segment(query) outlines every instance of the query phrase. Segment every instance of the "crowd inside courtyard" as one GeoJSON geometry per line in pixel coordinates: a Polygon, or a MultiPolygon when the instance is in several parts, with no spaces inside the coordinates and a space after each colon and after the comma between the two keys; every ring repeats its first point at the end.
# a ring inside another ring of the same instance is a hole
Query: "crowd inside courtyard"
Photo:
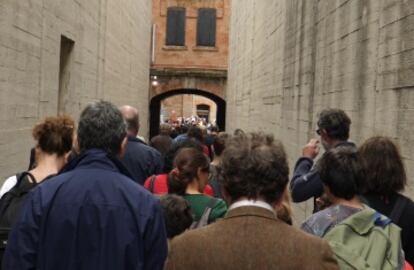
{"type": "Polygon", "coordinates": [[[259,132],[248,132],[238,129],[231,133],[221,132],[217,126],[196,119],[177,123],[164,123],[160,125],[159,134],[146,142],[138,135],[140,127],[138,109],[127,105],[118,108],[109,102],[102,101],[89,104],[82,112],[78,124],[68,115],[46,117],[32,129],[32,134],[36,144],[28,155],[28,168],[6,179],[0,190],[0,227],[2,268],[10,270],[43,269],[235,269],[410,269],[414,262],[414,202],[402,194],[407,184],[407,176],[398,146],[392,139],[384,136],[374,136],[357,145],[350,140],[351,120],[343,110],[329,108],[320,112],[314,136],[304,147],[293,168],[293,176],[289,178],[289,165],[283,143],[270,134],[259,132]],[[293,224],[292,204],[302,202],[313,199],[313,214],[301,224],[293,224]]]}

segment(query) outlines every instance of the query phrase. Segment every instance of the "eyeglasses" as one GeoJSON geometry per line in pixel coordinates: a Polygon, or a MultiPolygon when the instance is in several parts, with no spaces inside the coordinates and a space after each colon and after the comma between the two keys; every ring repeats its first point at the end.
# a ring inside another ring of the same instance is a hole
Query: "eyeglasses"
{"type": "Polygon", "coordinates": [[[318,135],[321,135],[321,129],[317,129],[316,132],[318,135]]]}

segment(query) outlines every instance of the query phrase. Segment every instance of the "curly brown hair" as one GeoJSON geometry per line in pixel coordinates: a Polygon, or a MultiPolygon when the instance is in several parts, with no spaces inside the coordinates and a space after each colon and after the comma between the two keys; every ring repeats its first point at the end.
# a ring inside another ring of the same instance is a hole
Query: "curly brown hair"
{"type": "Polygon", "coordinates": [[[226,143],[226,148],[223,153],[222,158],[222,164],[219,179],[225,189],[234,201],[242,197],[246,197],[250,199],[256,199],[261,198],[270,204],[280,200],[288,182],[289,169],[286,154],[283,145],[278,141],[274,140],[273,136],[260,133],[251,133],[237,135],[229,139],[226,143]]]}
{"type": "Polygon", "coordinates": [[[33,138],[37,141],[37,146],[44,152],[50,154],[57,154],[58,156],[62,156],[71,150],[72,148],[73,139],[75,124],[71,117],[64,115],[60,116],[54,117],[47,117],[40,123],[35,126],[32,131],[33,138]]]}
{"type": "Polygon", "coordinates": [[[363,192],[375,193],[382,195],[390,195],[390,193],[395,192],[403,191],[407,183],[407,178],[402,158],[397,147],[392,140],[386,137],[378,136],[367,139],[358,149],[361,158],[361,162],[365,173],[365,178],[362,184],[362,188],[363,192]]]}

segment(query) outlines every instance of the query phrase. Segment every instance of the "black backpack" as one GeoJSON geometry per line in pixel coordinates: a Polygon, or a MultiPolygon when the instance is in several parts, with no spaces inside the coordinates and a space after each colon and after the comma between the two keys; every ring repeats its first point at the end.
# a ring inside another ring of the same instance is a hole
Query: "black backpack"
{"type": "Polygon", "coordinates": [[[28,172],[24,172],[16,175],[17,181],[15,186],[3,195],[0,201],[0,228],[4,230],[5,229],[10,229],[16,220],[17,216],[22,205],[27,195],[37,184],[36,180],[32,174],[28,172]]]}
{"type": "Polygon", "coordinates": [[[17,181],[15,186],[9,191],[4,194],[0,201],[0,263],[2,262],[2,258],[4,254],[5,249],[7,245],[8,237],[11,230],[12,226],[15,222],[21,207],[29,191],[34,188],[37,184],[33,175],[28,172],[24,172],[16,175],[17,181]]]}

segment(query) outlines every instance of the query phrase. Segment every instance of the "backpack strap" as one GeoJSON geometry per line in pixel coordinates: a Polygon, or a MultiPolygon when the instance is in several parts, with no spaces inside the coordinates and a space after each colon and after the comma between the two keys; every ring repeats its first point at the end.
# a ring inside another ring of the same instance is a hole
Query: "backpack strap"
{"type": "Polygon", "coordinates": [[[206,207],[207,208],[213,209],[217,203],[218,199],[214,197],[212,197],[208,203],[206,207]]]}
{"type": "Polygon", "coordinates": [[[211,213],[213,209],[217,203],[218,199],[217,198],[211,197],[210,200],[206,206],[203,212],[203,214],[200,219],[200,224],[202,220],[203,220],[205,224],[208,224],[209,218],[211,213]]]}
{"type": "Polygon", "coordinates": [[[200,228],[209,224],[209,218],[212,211],[218,200],[217,198],[212,197],[206,206],[201,217],[199,221],[198,221],[193,222],[189,229],[195,229],[200,228]]]}
{"type": "Polygon", "coordinates": [[[152,175],[150,179],[150,183],[149,188],[148,190],[152,193],[154,193],[154,188],[156,179],[156,175],[152,175]]]}
{"type": "Polygon", "coordinates": [[[38,184],[35,178],[30,172],[26,171],[21,173],[20,173],[16,175],[17,181],[15,186],[18,187],[20,186],[24,178],[27,176],[28,181],[33,184],[36,185],[38,184]]]}
{"type": "Polygon", "coordinates": [[[396,224],[398,223],[402,215],[403,211],[405,207],[408,202],[408,199],[401,195],[397,197],[397,199],[395,204],[390,214],[390,219],[396,224]]]}

